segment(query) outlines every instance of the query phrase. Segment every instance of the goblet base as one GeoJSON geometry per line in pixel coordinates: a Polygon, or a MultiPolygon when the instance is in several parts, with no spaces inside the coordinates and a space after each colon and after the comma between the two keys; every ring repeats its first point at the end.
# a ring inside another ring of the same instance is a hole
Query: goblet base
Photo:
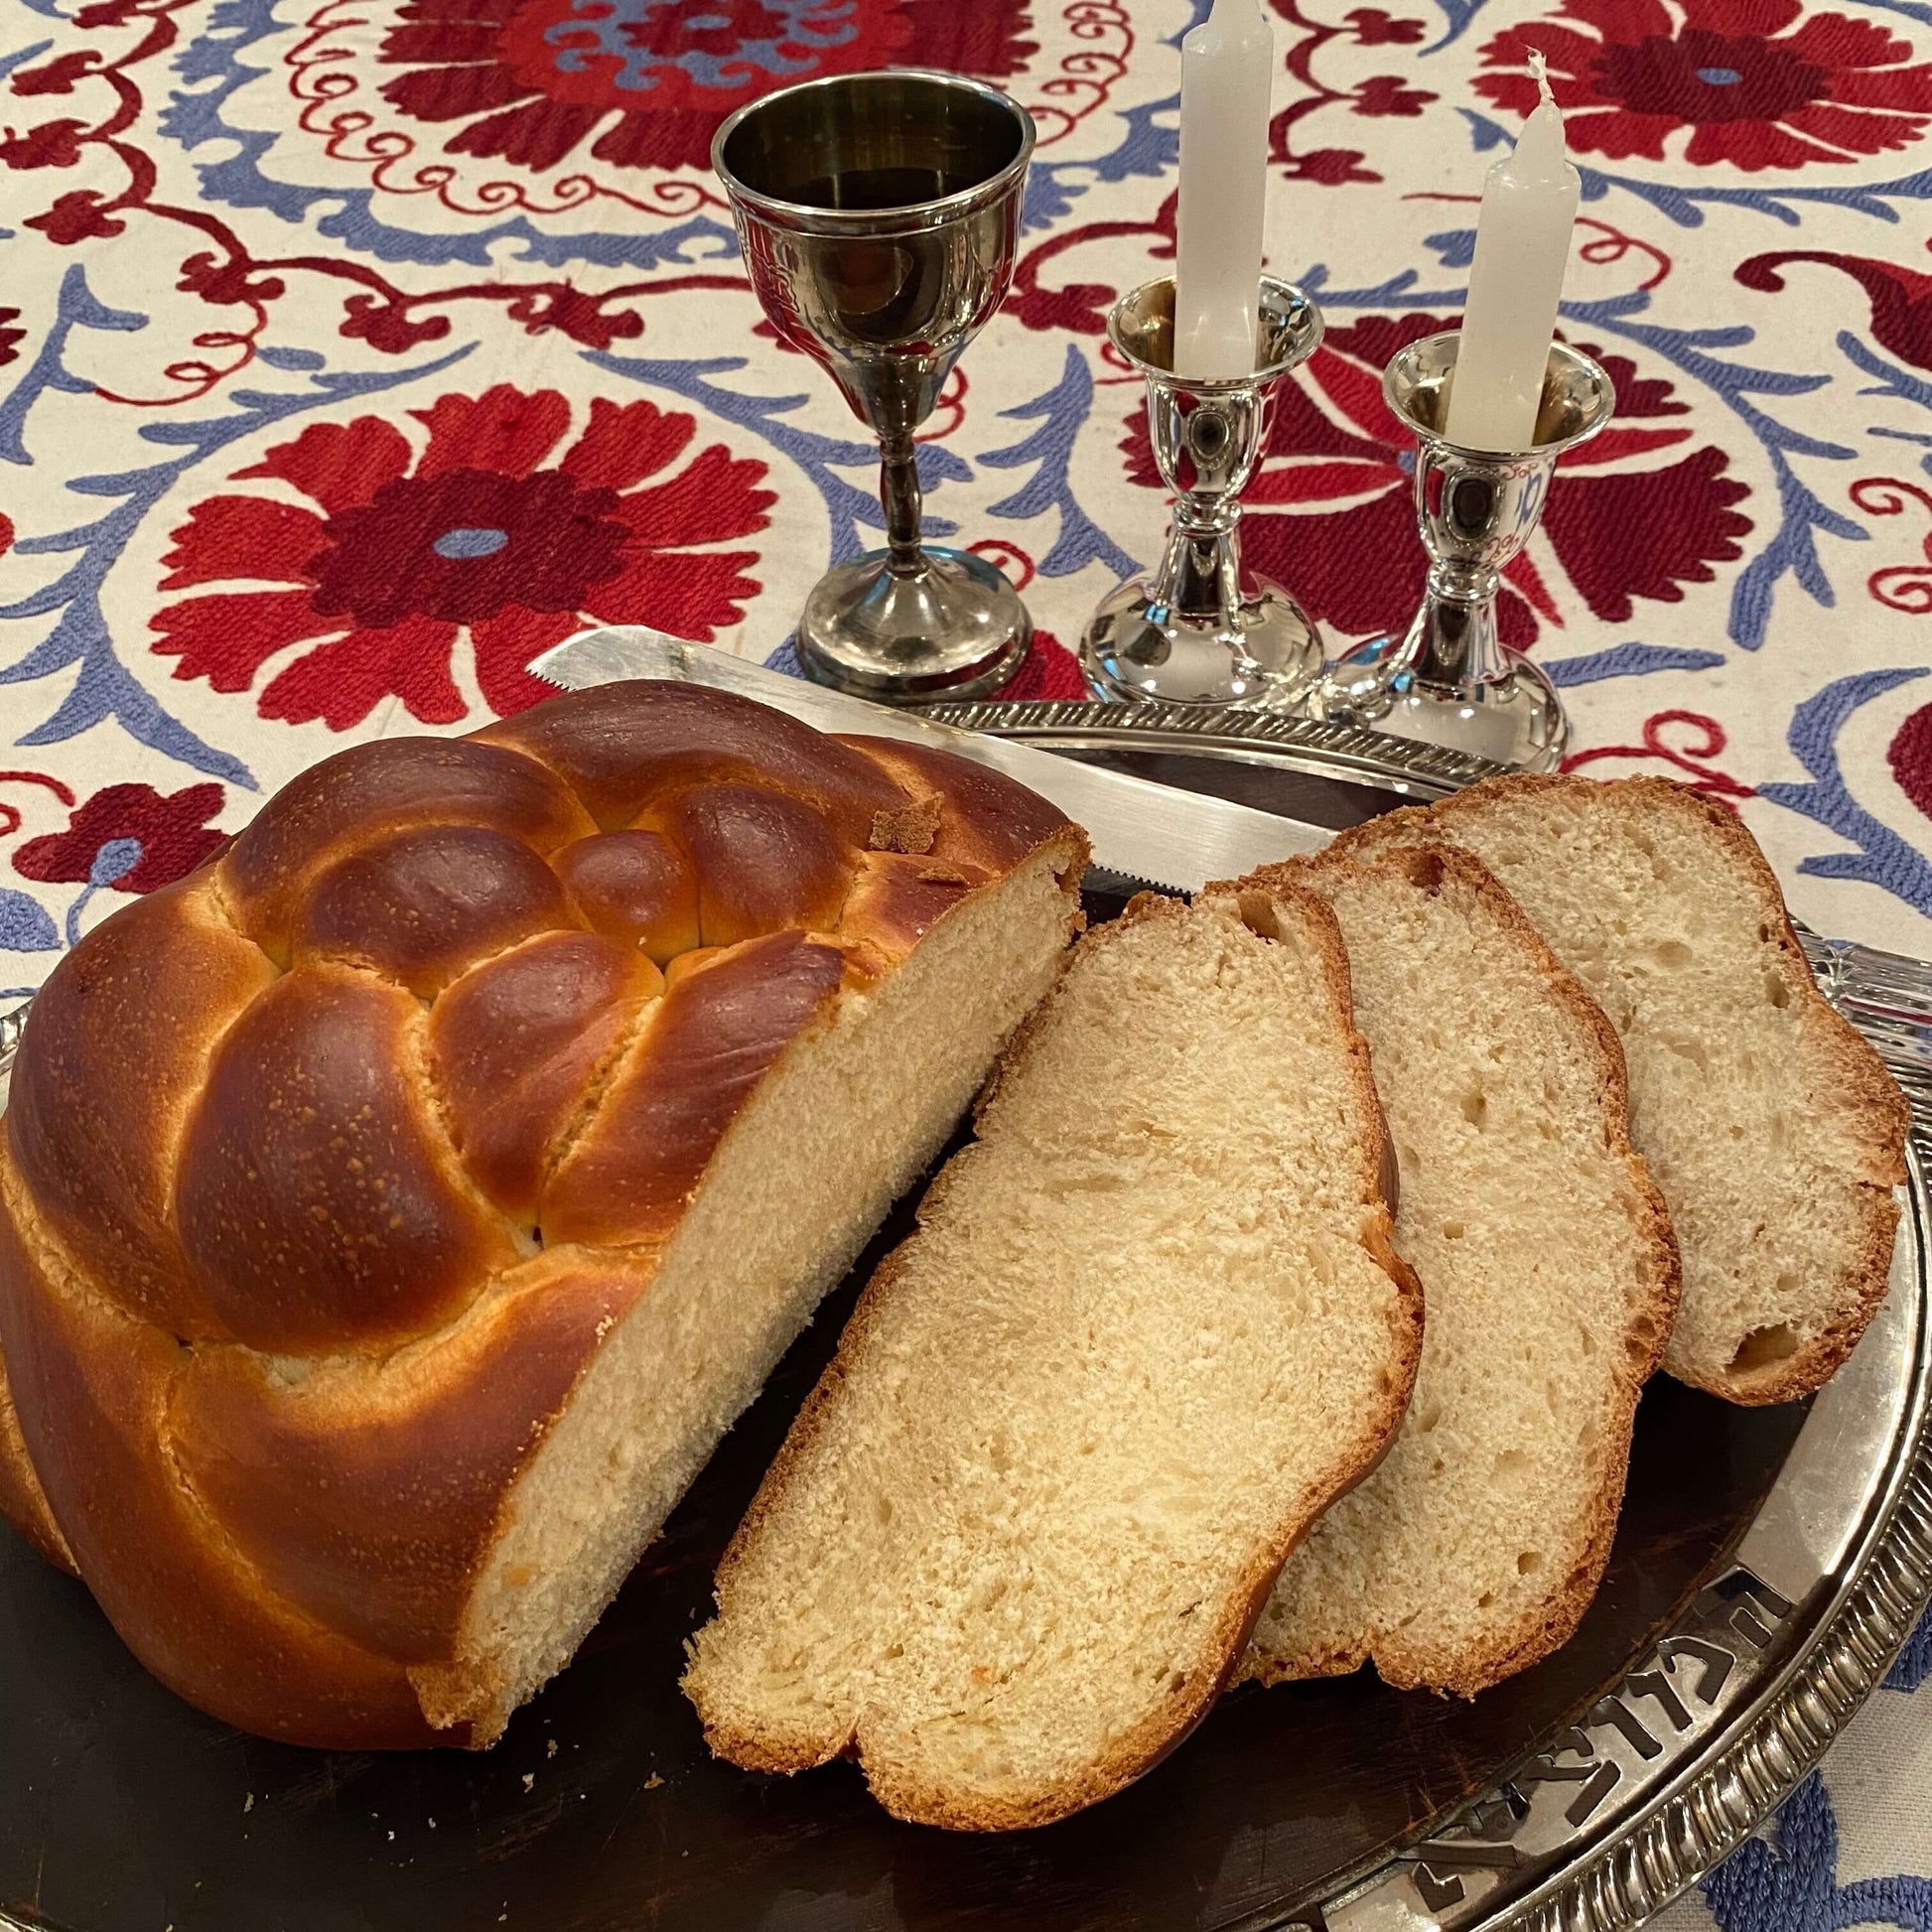
{"type": "Polygon", "coordinates": [[[1024,662],[1032,642],[1032,621],[1012,584],[989,562],[968,552],[928,546],[915,570],[895,570],[887,551],[874,551],[828,571],[808,596],[795,637],[799,662],[814,680],[848,693],[888,704],[914,704],[987,695],[1008,681],[1024,662]]]}
{"type": "Polygon", "coordinates": [[[1518,652],[1504,648],[1502,674],[1488,679],[1436,682],[1419,675],[1403,640],[1384,637],[1365,643],[1335,660],[1309,693],[1304,709],[1310,718],[1362,727],[1530,771],[1554,770],[1568,748],[1570,726],[1558,692],[1540,667],[1518,652]]]}
{"type": "Polygon", "coordinates": [[[1080,655],[1083,672],[1094,694],[1105,699],[1282,710],[1298,707],[1322,665],[1323,650],[1317,626],[1284,589],[1264,580],[1231,611],[1189,617],[1158,599],[1154,584],[1146,578],[1125,581],[1101,602],[1083,636],[1080,655]]]}

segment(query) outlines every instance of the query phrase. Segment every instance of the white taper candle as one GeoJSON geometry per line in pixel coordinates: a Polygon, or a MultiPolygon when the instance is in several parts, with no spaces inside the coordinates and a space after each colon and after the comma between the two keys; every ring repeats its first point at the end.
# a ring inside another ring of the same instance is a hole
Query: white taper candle
{"type": "Polygon", "coordinates": [[[1489,169],[1482,196],[1469,289],[1448,405],[1446,435],[1451,443],[1488,452],[1513,452],[1531,448],[1580,197],[1580,177],[1566,159],[1564,125],[1539,58],[1532,57],[1543,100],[1528,118],[1512,153],[1489,169]]]}
{"type": "Polygon", "coordinates": [[[1173,367],[1178,374],[1214,379],[1250,374],[1255,366],[1271,90],[1275,64],[1274,39],[1258,0],[1216,0],[1209,17],[1183,38],[1173,367]]]}

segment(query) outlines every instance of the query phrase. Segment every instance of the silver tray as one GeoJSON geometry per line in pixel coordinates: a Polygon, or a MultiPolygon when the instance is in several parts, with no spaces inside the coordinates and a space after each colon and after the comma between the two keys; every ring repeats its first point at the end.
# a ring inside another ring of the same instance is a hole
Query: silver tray
{"type": "MultiPolygon", "coordinates": [[[[1617,1932],[1653,1913],[1728,1854],[1800,1781],[1887,1670],[1932,1590],[1932,1352],[1928,1347],[1927,1165],[1932,1159],[1932,969],[1914,960],[1803,936],[1821,987],[1877,1047],[1913,1103],[1910,1177],[1887,1303],[1848,1364],[1811,1406],[1761,1503],[1607,1689],[1557,1729],[1502,1741],[1499,1776],[1322,1883],[1314,1903],[1263,1876],[1232,1910],[1212,1902],[1215,1867],[1142,1873],[1138,1913],[1067,1906],[1076,1874],[1132,1866],[1135,1833],[1150,1834],[1147,1808],[1182,1803],[1202,1761],[1180,1752],[1133,1793],[1046,1835],[976,1846],[892,1826],[832,1771],[768,1792],[695,1759],[645,1783],[634,1739],[600,1739],[599,1719],[619,1696],[674,1695],[655,1649],[625,1650],[652,1641],[664,1576],[646,1577],[596,1660],[587,1652],[524,1721],[574,1740],[534,1795],[509,1761],[371,1768],[368,1760],[320,1760],[217,1731],[147,1681],[61,1580],[31,1574],[33,1627],[68,1654],[13,1662],[19,1673],[65,1672],[77,1687],[47,1734],[65,1741],[54,1759],[0,1751],[0,1842],[15,1812],[21,1872],[0,1870],[0,1925],[41,1925],[35,1847],[49,1817],[73,1818],[106,1864],[153,1859],[209,1875],[188,1922],[256,1927],[271,1887],[290,1932],[349,1923],[461,1932],[489,1921],[522,1857],[578,1815],[596,1824],[586,1864],[558,1841],[558,1863],[526,1881],[556,1924],[850,1927],[980,1923],[999,1880],[1002,1924],[1213,1924],[1221,1932],[1427,1932],[1517,1925],[1555,1932],[1617,1932]],[[720,1824],[742,1832],[717,1844],[781,1848],[787,1918],[765,1917],[745,1867],[742,1914],[699,1903],[695,1874],[720,1824]],[[80,1802],[89,1754],[124,1780],[106,1813],[80,1802]],[[887,1884],[843,1905],[848,1829],[867,1835],[857,1885],[887,1884]],[[418,1861],[467,1847],[420,1894],[393,1826],[418,1861]],[[361,1827],[353,1796],[384,1776],[381,1830],[361,1827]],[[685,1805],[652,1824],[641,1792],[685,1805]],[[173,1808],[177,1787],[195,1806],[192,1832],[173,1808]],[[303,1905],[289,1889],[313,1853],[303,1905]],[[244,1819],[241,1791],[273,1791],[244,1819]]],[[[1441,797],[1495,767],[1363,732],[1253,714],[1062,703],[934,707],[934,716],[1335,828],[1401,800],[1441,797]]],[[[1200,1753],[1273,1724],[1286,1693],[1274,1691],[1202,1728],[1200,1753]]],[[[105,1909],[61,1914],[66,1932],[120,1932],[161,1918],[105,1909]]],[[[23,1009],[0,1018],[0,1080],[17,1041],[23,1009]]],[[[1225,1841],[1228,1860],[1268,1851],[1239,1828],[1225,1841]]],[[[710,1571],[686,1549],[656,1567],[685,1563],[695,1592],[710,1571]]],[[[686,1607],[670,1596],[666,1645],[681,1642],[686,1607]]],[[[761,1451],[756,1439],[736,1451],[754,1482],[761,1451]]]]}
{"type": "MultiPolygon", "coordinates": [[[[1658,1911],[1736,1849],[1801,1781],[1885,1674],[1932,1595],[1932,1350],[1928,1350],[1928,1164],[1932,1164],[1932,964],[1799,930],[1819,987],[1877,1049],[1912,1104],[1909,1173],[1886,1303],[1848,1363],[1818,1397],[1774,1486],[1731,1555],[1685,1614],[1577,1725],[1534,1741],[1515,1768],[1413,1846],[1286,1924],[1352,1932],[1518,1926],[1545,1932],[1621,1932],[1658,1911]]],[[[1235,710],[1060,702],[933,706],[939,720],[1212,791],[1230,789],[1215,767],[1242,767],[1248,780],[1232,788],[1247,804],[1267,803],[1270,772],[1351,781],[1428,801],[1499,770],[1493,763],[1360,730],[1235,710]]]]}

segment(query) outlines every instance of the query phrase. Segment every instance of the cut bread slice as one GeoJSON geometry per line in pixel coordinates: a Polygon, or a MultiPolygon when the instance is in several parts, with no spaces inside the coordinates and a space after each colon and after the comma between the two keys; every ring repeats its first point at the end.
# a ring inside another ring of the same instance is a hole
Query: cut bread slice
{"type": "Polygon", "coordinates": [[[1380,1178],[1384,1137],[1364,1047],[1349,1019],[1346,963],[1331,914],[1315,896],[1290,887],[1185,903],[1145,898],[1081,943],[1063,981],[1011,1049],[967,1146],[928,1190],[918,1232],[882,1267],[719,1569],[717,1617],[695,1639],[686,1684],[715,1751],[747,1767],[793,1772],[851,1751],[887,1809],[907,1820],[980,1831],[1039,1825],[1109,1795],[1170,1750],[1217,1697],[1287,1553],[1324,1506],[1371,1467],[1402,1417],[1421,1344],[1420,1293],[1392,1249],[1380,1178]]]}
{"type": "Polygon", "coordinates": [[[1819,993],[1789,922],[1776,878],[1738,816],[1687,787],[1648,775],[1606,783],[1576,776],[1513,776],[1486,781],[1423,813],[1403,812],[1344,836],[1344,849],[1359,853],[1427,831],[1469,848],[1497,875],[1559,956],[1589,988],[1622,1039],[1630,1082],[1633,1140],[1667,1202],[1683,1260],[1683,1300],[1663,1364],[1677,1378],[1742,1404],[1784,1401],[1817,1389],[1849,1353],[1884,1296],[1898,1213],[1892,1189],[1903,1180],[1907,1105],[1873,1050],[1819,993]]]}
{"type": "Polygon", "coordinates": [[[1401,1175],[1394,1241],[1422,1281],[1428,1321],[1414,1401],[1390,1452],[1372,1476],[1327,1512],[1288,1563],[1259,1622],[1240,1675],[1267,1680],[1352,1671],[1371,1659],[1388,1683],[1471,1694],[1549,1654],[1571,1635],[1596,1588],[1615,1530],[1637,1398],[1664,1345],[1677,1300],[1677,1259],[1662,1201],[1629,1144],[1623,1058],[1604,1017],[1481,865],[1453,848],[1422,846],[1359,863],[1327,856],[1242,882],[1245,889],[1287,878],[1319,891],[1336,915],[1348,952],[1356,1023],[1367,1040],[1401,1175]]]}

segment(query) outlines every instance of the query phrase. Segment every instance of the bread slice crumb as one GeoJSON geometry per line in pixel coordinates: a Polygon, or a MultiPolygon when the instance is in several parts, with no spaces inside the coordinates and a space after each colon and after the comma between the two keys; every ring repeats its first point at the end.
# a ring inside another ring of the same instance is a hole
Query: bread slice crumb
{"type": "Polygon", "coordinates": [[[1011,1049],[967,1147],[928,1189],[917,1234],[881,1268],[719,1570],[717,1617],[694,1638],[686,1683],[714,1750],[748,1767],[790,1772],[855,1753],[876,1795],[897,1817],[951,1828],[994,1831],[1042,1824],[1109,1795],[1173,1747],[1216,1698],[1285,1556],[1322,1507],[1372,1465],[1401,1418],[1421,1348],[1419,1293],[1393,1249],[1379,1181],[1383,1134],[1364,1047],[1349,1019],[1346,966],[1332,917],[1316,897],[1293,887],[1182,903],[1146,897],[1080,943],[1065,979],[1011,1049]]]}

